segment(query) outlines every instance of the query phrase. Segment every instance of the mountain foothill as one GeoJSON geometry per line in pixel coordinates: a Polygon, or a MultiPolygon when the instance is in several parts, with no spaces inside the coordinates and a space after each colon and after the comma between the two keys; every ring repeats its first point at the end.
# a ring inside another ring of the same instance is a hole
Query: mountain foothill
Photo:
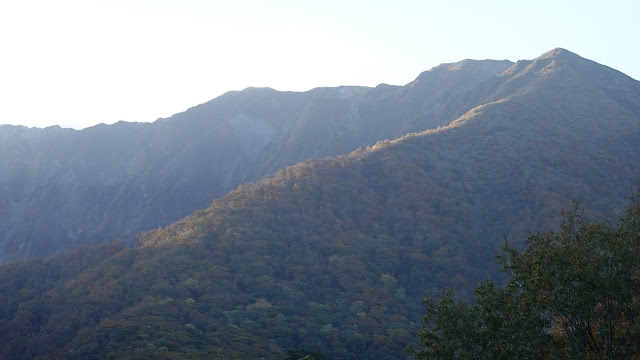
{"type": "Polygon", "coordinates": [[[406,347],[416,347],[424,308],[420,300],[454,289],[460,298],[471,298],[471,289],[484,278],[503,279],[495,257],[506,238],[516,247],[523,247],[528,234],[557,228],[563,211],[577,200],[588,219],[615,219],[623,213],[640,180],[640,81],[563,49],[554,49],[535,59],[518,61],[468,60],[433,67],[405,86],[317,88],[306,92],[281,92],[260,87],[226,94],[174,116],[148,124],[122,122],[79,130],[0,125],[0,261],[0,358],[139,359],[255,358],[282,359],[306,352],[333,359],[404,359],[406,347]]]}

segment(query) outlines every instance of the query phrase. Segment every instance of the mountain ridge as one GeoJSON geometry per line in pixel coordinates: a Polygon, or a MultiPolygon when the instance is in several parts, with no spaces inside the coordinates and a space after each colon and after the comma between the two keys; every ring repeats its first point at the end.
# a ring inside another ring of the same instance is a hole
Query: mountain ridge
{"type": "Polygon", "coordinates": [[[241,184],[311,157],[333,156],[349,152],[380,140],[396,138],[404,134],[444,125],[458,117],[461,107],[474,105],[473,100],[464,106],[462,94],[501,70],[494,65],[484,68],[477,62],[467,62],[459,69],[439,74],[437,79],[425,80],[423,75],[405,87],[382,85],[373,88],[354,86],[315,89],[305,92],[281,92],[266,88],[252,88],[228,93],[168,118],[150,124],[121,122],[111,125],[100,124],[80,131],[55,127],[40,129],[1,127],[0,134],[4,147],[0,147],[0,168],[6,176],[0,180],[0,214],[8,214],[0,218],[0,261],[47,255],[80,245],[111,241],[119,237],[131,242],[137,232],[170,224],[241,184]]]}
{"type": "MultiPolygon", "coordinates": [[[[168,224],[177,220],[241,184],[308,158],[347,153],[385,139],[394,139],[405,134],[450,125],[478,106],[529,94],[559,70],[567,79],[555,80],[575,97],[584,92],[583,84],[604,98],[615,98],[623,106],[610,111],[640,113],[633,105],[637,102],[640,82],[564,49],[557,48],[529,61],[465,60],[455,63],[440,65],[422,73],[404,87],[382,85],[372,88],[353,86],[313,89],[307,92],[281,92],[266,88],[250,88],[237,92],[229,92],[213,100],[152,124],[119,122],[112,125],[99,125],[80,131],[55,127],[43,129],[3,126],[0,134],[4,147],[0,147],[0,168],[6,176],[0,178],[0,193],[4,193],[0,206],[0,261],[47,254],[80,245],[109,241],[121,237],[131,242],[136,233],[168,224]],[[595,82],[609,85],[591,86],[576,71],[592,76],[595,82]],[[603,81],[609,78],[617,79],[614,83],[603,81]]],[[[560,111],[562,97],[541,93],[535,96],[555,98],[554,108],[560,111]]],[[[569,99],[577,111],[585,104],[569,99]]]]}

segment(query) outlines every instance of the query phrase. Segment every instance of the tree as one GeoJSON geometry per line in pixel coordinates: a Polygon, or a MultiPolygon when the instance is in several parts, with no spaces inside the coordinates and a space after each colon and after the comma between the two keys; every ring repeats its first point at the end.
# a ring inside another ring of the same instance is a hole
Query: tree
{"type": "Polygon", "coordinates": [[[288,349],[288,356],[283,360],[328,360],[330,359],[321,353],[315,351],[303,349],[288,349]]]}
{"type": "Polygon", "coordinates": [[[560,230],[534,234],[527,239],[527,247],[522,253],[506,241],[500,260],[509,278],[504,288],[499,288],[491,281],[484,281],[474,289],[475,303],[469,304],[454,299],[450,291],[438,301],[432,298],[425,299],[427,310],[419,336],[425,348],[408,352],[419,359],[638,359],[640,355],[640,197],[636,195],[619,223],[615,225],[607,221],[588,223],[579,212],[577,206],[568,214],[564,214],[560,230]]]}
{"type": "Polygon", "coordinates": [[[422,350],[409,350],[409,353],[419,359],[538,359],[546,356],[546,344],[553,339],[544,331],[548,323],[536,314],[530,298],[524,293],[517,294],[514,288],[497,289],[493,282],[485,281],[475,288],[476,303],[470,304],[453,299],[452,292],[448,291],[440,301],[430,298],[425,299],[427,314],[423,319],[423,326],[418,335],[424,346],[422,350]]]}

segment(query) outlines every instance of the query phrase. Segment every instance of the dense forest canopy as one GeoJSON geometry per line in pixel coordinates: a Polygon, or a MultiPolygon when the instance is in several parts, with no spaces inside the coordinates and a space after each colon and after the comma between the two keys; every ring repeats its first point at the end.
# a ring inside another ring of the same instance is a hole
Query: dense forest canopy
{"type": "Polygon", "coordinates": [[[424,349],[410,351],[418,359],[638,359],[640,354],[640,196],[636,195],[617,225],[606,221],[587,223],[576,209],[566,215],[559,231],[541,232],[529,236],[526,248],[522,253],[506,242],[502,259],[504,270],[510,276],[505,287],[498,287],[490,279],[475,287],[476,302],[471,305],[461,300],[454,300],[450,291],[440,300],[426,297],[427,312],[419,335],[424,349]]]}

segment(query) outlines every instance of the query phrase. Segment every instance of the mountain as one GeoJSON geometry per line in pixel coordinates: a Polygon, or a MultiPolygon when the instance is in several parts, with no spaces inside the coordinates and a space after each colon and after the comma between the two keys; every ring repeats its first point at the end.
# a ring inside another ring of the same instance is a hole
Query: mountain
{"type": "MultiPolygon", "coordinates": [[[[440,104],[438,108],[484,101],[440,128],[412,133],[340,156],[307,160],[240,187],[172,225],[142,234],[136,247],[128,248],[121,242],[0,266],[0,358],[149,358],[160,359],[197,358],[284,358],[288,349],[310,349],[334,359],[404,359],[404,346],[417,344],[416,334],[423,311],[420,301],[423,294],[436,295],[450,286],[466,297],[471,286],[488,276],[496,278],[499,270],[493,259],[505,237],[521,247],[527,234],[557,227],[562,208],[570,208],[572,199],[580,201],[588,218],[615,218],[624,211],[628,197],[638,186],[640,178],[640,83],[616,71],[557,48],[531,61],[519,61],[496,76],[489,76],[440,104]]],[[[433,76],[428,72],[406,87],[394,91],[411,93],[413,86],[428,92],[420,79],[433,76]]],[[[434,108],[426,100],[416,112],[434,108]]],[[[445,94],[448,90],[429,89],[434,94],[445,94]]],[[[411,103],[407,94],[398,98],[411,103]]]]}
{"type": "Polygon", "coordinates": [[[54,127],[40,129],[0,125],[0,261],[48,255],[82,245],[101,243],[121,238],[131,243],[138,232],[169,225],[240,185],[307,159],[344,154],[384,139],[393,139],[408,133],[446,125],[468,110],[482,103],[482,92],[473,95],[473,89],[507,69],[513,63],[506,61],[468,61],[442,65],[420,75],[416,80],[404,87],[381,85],[375,88],[357,87],[319,88],[300,93],[251,88],[238,92],[231,92],[167,119],[160,119],[151,124],[119,122],[113,125],[100,125],[79,131],[54,127]]]}

